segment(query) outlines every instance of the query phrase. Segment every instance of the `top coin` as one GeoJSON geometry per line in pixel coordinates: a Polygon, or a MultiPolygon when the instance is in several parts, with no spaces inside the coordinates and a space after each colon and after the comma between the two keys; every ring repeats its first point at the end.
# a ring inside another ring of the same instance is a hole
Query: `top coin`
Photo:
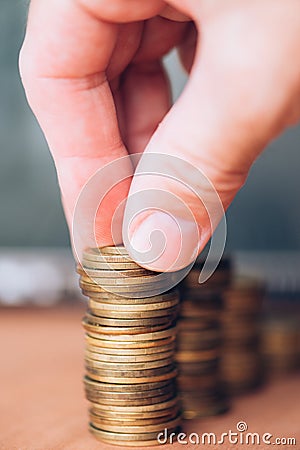
{"type": "MultiPolygon", "coordinates": [[[[126,254],[115,254],[111,255],[102,253],[100,252],[96,253],[91,253],[88,251],[84,251],[83,254],[83,266],[85,266],[85,261],[94,262],[110,263],[114,263],[129,262],[134,263],[132,259],[126,254]]],[[[137,267],[141,267],[139,266],[136,264],[137,267]]]]}
{"type": "Polygon", "coordinates": [[[115,247],[93,248],[86,248],[84,252],[83,251],[84,258],[94,260],[100,258],[109,258],[114,257],[121,258],[127,260],[132,260],[126,249],[124,247],[118,246],[120,247],[115,247]]]}
{"type": "Polygon", "coordinates": [[[127,255],[129,256],[128,252],[124,246],[122,245],[118,245],[116,246],[109,246],[103,247],[99,249],[95,248],[88,250],[91,252],[97,253],[98,254],[100,253],[110,255],[116,255],[120,254],[123,255],[127,255]]]}

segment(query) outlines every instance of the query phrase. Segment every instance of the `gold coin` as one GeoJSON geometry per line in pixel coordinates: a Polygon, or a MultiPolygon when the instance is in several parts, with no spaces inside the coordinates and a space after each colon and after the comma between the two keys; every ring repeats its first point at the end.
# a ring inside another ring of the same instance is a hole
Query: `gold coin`
{"type": "MultiPolygon", "coordinates": [[[[153,332],[164,330],[167,325],[163,324],[155,326],[141,327],[113,327],[96,325],[88,323],[84,320],[82,322],[85,330],[91,335],[101,333],[101,334],[116,335],[121,335],[125,334],[129,335],[134,335],[142,333],[153,332]]],[[[168,324],[171,325],[172,322],[168,324]]]]}
{"type": "MultiPolygon", "coordinates": [[[[91,279],[96,278],[106,278],[104,279],[113,278],[125,278],[145,276],[145,269],[141,268],[137,269],[121,270],[112,270],[114,269],[106,270],[85,268],[79,265],[76,268],[76,272],[81,275],[91,278],[91,279]]],[[[149,275],[157,275],[157,272],[150,272],[149,275]]]]}
{"type": "MultiPolygon", "coordinates": [[[[141,341],[150,341],[148,340],[154,341],[176,336],[176,327],[172,327],[165,330],[154,332],[150,332],[146,333],[138,334],[133,337],[132,335],[125,335],[125,333],[122,337],[122,344],[126,342],[131,342],[133,343],[141,341]]],[[[118,342],[116,343],[120,343],[120,338],[119,336],[111,335],[103,335],[99,333],[97,338],[95,338],[101,340],[99,339],[110,341],[112,340],[118,342]]]]}
{"type": "MultiPolygon", "coordinates": [[[[147,432],[147,428],[143,431],[144,430],[130,432],[126,432],[126,430],[123,431],[125,432],[115,431],[103,430],[96,426],[92,423],[89,424],[92,426],[100,432],[103,433],[107,433],[111,435],[114,435],[114,439],[118,440],[120,439],[138,441],[141,439],[146,440],[148,436],[152,438],[153,439],[158,436],[157,435],[159,430],[163,431],[165,429],[163,428],[162,428],[157,431],[147,432]]],[[[171,427],[170,427],[170,429],[175,429],[171,427]]],[[[151,427],[151,425],[148,426],[151,427]]],[[[158,426],[153,426],[156,427],[158,426]]]]}
{"type": "MultiPolygon", "coordinates": [[[[112,444],[126,446],[126,445],[131,446],[138,446],[159,445],[157,438],[157,432],[147,433],[118,433],[105,431],[98,429],[91,424],[90,425],[90,430],[99,440],[112,444]]],[[[168,429],[168,433],[178,431],[178,427],[168,429]]]]}
{"type": "Polygon", "coordinates": [[[134,319],[148,319],[156,317],[168,317],[172,322],[175,316],[176,318],[178,311],[178,307],[177,305],[171,308],[151,310],[137,311],[128,310],[128,311],[109,310],[107,309],[103,310],[102,308],[98,309],[96,304],[91,300],[89,300],[89,308],[94,315],[101,317],[121,319],[127,319],[125,320],[134,319]]]}
{"type": "Polygon", "coordinates": [[[153,355],[153,357],[161,357],[158,355],[168,352],[174,353],[175,347],[175,341],[173,340],[170,344],[158,346],[159,347],[139,348],[128,348],[130,349],[123,348],[119,349],[114,347],[97,347],[93,345],[87,345],[85,350],[94,353],[92,354],[97,354],[106,355],[110,357],[128,356],[132,357],[137,356],[145,357],[153,355]]]}
{"type": "Polygon", "coordinates": [[[141,319],[124,319],[108,318],[94,315],[92,312],[87,312],[85,317],[90,324],[98,324],[103,326],[120,327],[129,327],[127,326],[136,327],[146,327],[158,325],[162,324],[167,326],[171,321],[175,319],[176,315],[168,317],[169,316],[141,319]]]}
{"type": "Polygon", "coordinates": [[[110,246],[95,248],[90,248],[86,250],[87,253],[94,254],[100,254],[98,253],[105,254],[113,255],[118,254],[125,255],[129,256],[127,249],[123,246],[125,245],[117,245],[115,246],[110,246]]]}
{"type": "Polygon", "coordinates": [[[123,417],[119,417],[109,418],[96,415],[93,416],[98,418],[96,419],[101,419],[102,423],[105,424],[118,425],[122,426],[129,425],[148,425],[159,424],[163,421],[171,420],[177,416],[178,416],[179,412],[178,408],[174,409],[173,408],[173,412],[166,416],[162,417],[152,417],[142,418],[123,417]]]}
{"type": "Polygon", "coordinates": [[[97,284],[87,283],[80,280],[79,284],[82,290],[84,290],[87,294],[89,296],[93,295],[94,292],[98,293],[101,292],[110,292],[120,296],[123,294],[128,296],[133,297],[138,294],[143,297],[149,297],[158,295],[165,291],[168,291],[170,287],[168,283],[164,282],[148,283],[150,284],[133,285],[129,286],[126,284],[123,286],[111,286],[107,285],[103,287],[97,284]]]}
{"type": "MultiPolygon", "coordinates": [[[[138,298],[124,297],[105,291],[106,292],[94,293],[90,293],[91,300],[98,301],[101,303],[110,303],[123,305],[134,304],[142,304],[159,303],[167,301],[171,301],[179,298],[177,291],[172,290],[161,295],[143,298],[141,297],[138,298]]],[[[87,295],[87,291],[83,291],[84,294],[87,295]]]]}
{"type": "Polygon", "coordinates": [[[104,338],[96,338],[89,336],[87,333],[85,336],[88,345],[90,344],[96,347],[104,348],[104,347],[108,348],[119,349],[130,349],[128,348],[137,349],[140,351],[144,348],[158,347],[168,345],[175,341],[175,333],[173,336],[169,336],[165,338],[155,340],[150,338],[150,340],[128,342],[128,341],[124,342],[123,340],[118,342],[119,341],[108,340],[104,338]]]}
{"type": "Polygon", "coordinates": [[[145,395],[146,396],[154,396],[161,395],[168,392],[173,391],[176,386],[175,380],[170,380],[152,383],[144,383],[142,390],[140,385],[132,386],[116,384],[107,382],[101,382],[93,380],[85,376],[84,379],[84,385],[86,390],[91,391],[100,392],[101,395],[109,396],[126,397],[134,397],[141,398],[145,395]]]}
{"type": "Polygon", "coordinates": [[[85,315],[85,319],[87,319],[87,322],[94,325],[95,324],[102,326],[112,326],[124,328],[129,327],[144,327],[165,324],[169,322],[174,318],[165,316],[152,318],[152,317],[136,319],[128,318],[130,319],[125,319],[121,318],[121,319],[107,317],[97,316],[92,311],[88,310],[85,315]]]}
{"type": "Polygon", "coordinates": [[[100,411],[110,411],[116,413],[128,413],[126,414],[135,413],[145,413],[162,410],[178,406],[179,400],[178,396],[174,398],[168,401],[153,405],[135,406],[112,406],[102,405],[91,403],[92,409],[93,412],[100,411]]]}
{"type": "Polygon", "coordinates": [[[117,355],[109,355],[97,352],[93,352],[88,350],[85,351],[85,356],[89,359],[106,362],[117,363],[129,363],[146,362],[162,360],[167,358],[174,357],[175,353],[174,351],[156,353],[147,355],[141,354],[143,355],[125,355],[121,354],[117,355]]]}
{"type": "MultiPolygon", "coordinates": [[[[152,305],[128,305],[128,309],[124,304],[119,308],[120,305],[108,304],[101,304],[92,300],[89,300],[88,303],[89,308],[92,314],[99,317],[115,318],[120,320],[123,319],[129,320],[130,319],[139,319],[157,317],[161,316],[162,317],[166,315],[178,313],[178,305],[174,301],[173,306],[162,308],[158,307],[156,303],[152,305]],[[133,317],[128,317],[131,313],[133,317]],[[154,307],[152,308],[149,307],[154,305],[154,307]]],[[[171,303],[170,301],[165,303],[171,303]]]]}
{"type": "MultiPolygon", "coordinates": [[[[98,309],[93,308],[89,305],[91,311],[93,315],[101,318],[113,320],[113,319],[120,320],[139,320],[141,321],[147,319],[159,319],[157,325],[164,325],[165,328],[170,328],[168,327],[174,326],[174,322],[178,315],[178,307],[176,306],[172,308],[160,309],[149,311],[131,311],[126,314],[123,310],[122,312],[114,311],[110,311],[98,309]],[[165,321],[161,320],[165,318],[165,321]]],[[[144,326],[147,327],[147,325],[144,326]]]]}
{"type": "MultiPolygon", "coordinates": [[[[107,292],[110,292],[122,297],[125,298],[135,299],[147,297],[150,298],[154,296],[156,296],[164,292],[166,293],[167,292],[169,288],[167,287],[160,287],[150,291],[151,290],[134,289],[128,290],[128,286],[125,290],[121,291],[114,288],[108,290],[107,292]]],[[[87,295],[90,299],[93,299],[93,294],[92,292],[87,295]]]]}
{"type": "MultiPolygon", "coordinates": [[[[151,281],[149,276],[147,281],[146,277],[126,277],[118,279],[113,278],[105,279],[95,278],[91,278],[84,276],[80,276],[80,287],[92,293],[111,293],[120,297],[123,292],[141,292],[145,291],[147,293],[143,296],[148,298],[148,292],[152,292],[153,290],[157,290],[166,286],[170,291],[170,281],[167,279],[153,279],[151,281]],[[140,280],[137,283],[136,280],[140,280]],[[120,292],[121,294],[117,293],[120,292]]],[[[159,292],[160,293],[154,295],[160,295],[163,293],[159,292]]]]}
{"type": "MultiPolygon", "coordinates": [[[[106,283],[101,281],[101,284],[96,280],[89,279],[82,276],[79,283],[80,287],[91,293],[96,292],[126,293],[145,292],[144,296],[147,297],[149,293],[156,291],[165,287],[169,289],[170,283],[166,280],[155,280],[140,282],[127,282],[131,279],[121,279],[122,283],[118,284],[114,282],[110,283],[106,283]]],[[[135,281],[132,277],[131,280],[135,281]]],[[[141,278],[140,276],[135,278],[141,278]]],[[[161,294],[161,292],[158,293],[161,294]]]]}
{"type": "Polygon", "coordinates": [[[86,261],[105,262],[134,262],[128,254],[115,254],[113,255],[101,253],[101,252],[96,250],[92,251],[88,250],[83,252],[83,266],[85,265],[86,261]]]}
{"type": "Polygon", "coordinates": [[[169,421],[158,424],[136,426],[132,425],[126,425],[123,427],[119,425],[107,424],[102,423],[101,420],[92,420],[93,425],[97,427],[97,428],[101,427],[102,430],[113,432],[126,433],[140,433],[157,432],[161,431],[165,429],[173,428],[179,425],[181,420],[181,416],[180,415],[169,421]]]}
{"type": "MultiPolygon", "coordinates": [[[[103,405],[124,406],[128,404],[128,399],[116,398],[99,396],[96,392],[89,392],[86,396],[87,400],[91,402],[97,403],[103,405]]],[[[174,397],[174,391],[166,394],[158,396],[146,398],[138,398],[140,399],[132,398],[130,400],[130,406],[141,406],[150,404],[154,404],[158,403],[162,401],[166,401],[174,397]]],[[[95,421],[92,422],[95,423],[95,421]]]]}
{"type": "Polygon", "coordinates": [[[117,392],[106,391],[91,389],[85,386],[85,393],[88,395],[92,395],[96,398],[90,402],[102,404],[102,400],[109,401],[110,399],[114,401],[116,400],[125,401],[127,402],[124,405],[132,404],[129,402],[133,401],[140,400],[150,404],[153,398],[159,398],[162,400],[156,400],[156,402],[162,401],[163,396],[170,395],[170,398],[172,398],[176,395],[175,383],[173,383],[167,388],[157,389],[155,390],[145,391],[142,389],[139,391],[133,391],[125,392],[127,391],[117,392]]]}
{"type": "Polygon", "coordinates": [[[145,271],[143,274],[136,269],[134,270],[128,270],[125,275],[121,275],[121,271],[102,271],[98,274],[96,273],[92,276],[86,273],[83,274],[82,277],[86,277],[88,282],[92,282],[103,286],[108,285],[118,285],[122,286],[127,285],[136,285],[156,283],[172,283],[173,279],[172,274],[168,273],[160,273],[149,271],[145,271]],[[133,272],[137,272],[136,276],[133,272]],[[116,274],[116,276],[112,275],[116,274]]]}
{"type": "MultiPolygon", "coordinates": [[[[145,400],[150,399],[153,397],[160,397],[170,393],[174,394],[176,390],[175,388],[175,384],[173,381],[167,385],[163,387],[149,390],[140,389],[139,391],[131,391],[123,390],[115,391],[98,389],[92,386],[85,382],[85,392],[89,394],[96,394],[100,401],[95,401],[95,403],[101,403],[101,398],[110,399],[119,399],[128,401],[141,399],[145,400]]],[[[121,386],[122,390],[124,388],[121,386]]]]}
{"type": "MultiPolygon", "coordinates": [[[[136,385],[126,385],[122,386],[121,384],[117,384],[106,382],[101,382],[95,381],[85,376],[84,381],[85,385],[90,387],[94,389],[100,389],[104,391],[115,392],[124,392],[124,389],[127,393],[130,392],[136,392],[136,391],[140,392],[141,388],[140,384],[136,385]]],[[[165,381],[144,383],[142,388],[145,391],[164,388],[174,384],[173,380],[167,380],[165,381]]]]}
{"type": "Polygon", "coordinates": [[[124,312],[128,313],[129,311],[133,312],[144,311],[150,311],[160,309],[165,309],[177,306],[179,302],[179,298],[174,298],[173,300],[160,302],[156,303],[146,304],[127,304],[125,305],[109,303],[111,304],[97,302],[97,303],[90,301],[92,305],[104,311],[113,311],[124,312]]]}
{"type": "Polygon", "coordinates": [[[105,406],[107,405],[116,406],[124,406],[128,405],[128,403],[132,406],[143,406],[151,404],[156,404],[163,401],[167,401],[171,399],[175,396],[175,390],[172,391],[165,394],[161,394],[157,396],[142,398],[144,397],[136,398],[132,396],[128,398],[102,396],[100,391],[96,392],[88,391],[86,393],[86,399],[91,402],[105,406]]]}
{"type": "Polygon", "coordinates": [[[180,411],[179,403],[175,405],[165,409],[160,410],[156,410],[144,412],[123,412],[117,411],[117,415],[115,411],[109,411],[105,409],[101,410],[97,410],[93,408],[90,409],[90,413],[91,412],[100,418],[109,421],[118,419],[119,420],[137,421],[145,419],[154,419],[167,420],[172,418],[176,416],[180,411]]]}
{"type": "MultiPolygon", "coordinates": [[[[133,344],[137,342],[142,342],[141,347],[144,346],[144,341],[140,341],[139,339],[152,333],[153,334],[166,331],[164,326],[163,328],[158,331],[151,331],[150,329],[146,329],[147,333],[143,328],[142,333],[140,333],[136,332],[135,334],[123,333],[115,334],[109,333],[111,334],[107,334],[95,332],[89,330],[88,329],[87,334],[89,337],[103,341],[103,340],[108,341],[115,341],[117,345],[118,344],[122,344],[120,348],[122,348],[123,344],[127,343],[131,342],[133,344]]],[[[133,348],[137,348],[136,344],[133,348]]],[[[174,334],[174,340],[176,336],[174,334]]],[[[151,337],[149,337],[150,341],[151,337]]],[[[145,341],[147,340],[149,339],[145,339],[145,341]]]]}
{"type": "Polygon", "coordinates": [[[160,285],[169,281],[171,279],[166,275],[158,274],[154,275],[150,275],[134,276],[127,276],[119,277],[121,276],[115,277],[106,277],[102,270],[101,277],[97,277],[95,276],[91,277],[85,274],[81,275],[81,281],[87,283],[99,285],[102,287],[109,286],[121,286],[121,287],[134,285],[135,286],[152,286],[153,283],[160,285]]]}
{"type": "Polygon", "coordinates": [[[144,368],[135,369],[130,366],[123,364],[118,365],[114,368],[110,367],[106,369],[102,367],[99,367],[101,363],[96,361],[85,361],[86,365],[85,366],[89,373],[97,375],[109,377],[111,375],[112,378],[116,377],[119,378],[123,376],[126,378],[138,378],[143,377],[160,375],[174,371],[175,365],[172,358],[168,365],[148,369],[143,367],[144,368]]]}
{"type": "Polygon", "coordinates": [[[102,262],[98,261],[88,260],[84,260],[83,264],[83,268],[85,269],[100,270],[117,270],[115,271],[122,270],[127,270],[125,271],[134,270],[138,270],[142,268],[139,265],[132,261],[128,260],[121,262],[106,262],[103,260],[102,262]]]}
{"type": "Polygon", "coordinates": [[[106,392],[104,396],[102,391],[95,391],[85,390],[86,397],[90,402],[103,405],[121,406],[125,406],[129,404],[132,406],[141,406],[149,404],[153,404],[172,399],[176,395],[176,391],[173,387],[173,390],[165,393],[161,393],[157,396],[155,391],[149,391],[150,393],[154,392],[153,396],[148,395],[147,397],[140,396],[138,397],[133,395],[129,396],[114,395],[110,394],[112,393],[106,392]]]}
{"type": "Polygon", "coordinates": [[[113,371],[122,370],[126,370],[135,371],[140,370],[157,368],[161,367],[168,366],[174,362],[173,354],[171,357],[164,359],[152,361],[132,362],[114,362],[102,361],[91,359],[86,358],[85,360],[88,367],[101,369],[108,370],[115,370],[113,371]]]}
{"type": "Polygon", "coordinates": [[[86,371],[88,377],[97,381],[112,383],[121,384],[134,384],[156,382],[160,381],[169,380],[176,377],[177,373],[176,369],[171,372],[165,373],[165,374],[141,377],[136,378],[132,377],[127,377],[123,376],[117,377],[108,376],[96,374],[89,370],[86,371]]]}

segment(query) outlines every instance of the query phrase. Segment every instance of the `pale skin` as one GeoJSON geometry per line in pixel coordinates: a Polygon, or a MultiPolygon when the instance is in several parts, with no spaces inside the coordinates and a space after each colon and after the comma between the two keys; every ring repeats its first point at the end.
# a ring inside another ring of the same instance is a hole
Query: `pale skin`
{"type": "MultiPolygon", "coordinates": [[[[300,120],[300,0],[166,0],[51,0],[31,0],[27,31],[20,57],[20,69],[28,100],[45,134],[56,165],[66,217],[70,227],[76,202],[83,186],[95,172],[106,164],[129,153],[146,152],[162,153],[183,158],[201,170],[214,184],[225,210],[245,181],[251,165],[270,141],[285,129],[300,120]],[[170,110],[169,84],[161,64],[161,57],[174,47],[178,47],[186,70],[190,72],[189,81],[181,97],[170,110]]],[[[130,193],[149,188],[167,188],[183,199],[194,213],[200,231],[199,252],[210,238],[211,230],[205,210],[199,207],[191,194],[175,183],[167,183],[158,179],[140,176],[124,182],[112,192],[97,219],[95,232],[99,246],[112,244],[110,221],[116,206],[130,193]]],[[[170,239],[163,256],[147,267],[157,270],[167,270],[175,256],[178,236],[172,225],[158,214],[142,214],[133,224],[129,234],[135,246],[140,249],[153,229],[162,228],[170,239]]],[[[180,262],[190,263],[188,251],[180,262]]],[[[174,173],[180,177],[180,167],[174,167],[174,173]]],[[[188,233],[189,228],[184,223],[182,233],[188,233]]],[[[189,183],[197,185],[197,180],[191,179],[189,183]]]]}

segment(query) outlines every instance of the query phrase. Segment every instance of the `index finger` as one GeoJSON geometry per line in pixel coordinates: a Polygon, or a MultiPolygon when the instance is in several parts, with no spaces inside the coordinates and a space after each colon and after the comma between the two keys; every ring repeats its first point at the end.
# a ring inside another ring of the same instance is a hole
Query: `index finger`
{"type": "MultiPolygon", "coordinates": [[[[104,74],[117,40],[117,25],[103,22],[73,1],[52,0],[32,0],[30,8],[26,35],[20,56],[20,67],[23,81],[29,102],[43,130],[55,161],[67,219],[70,226],[77,199],[82,188],[90,177],[100,168],[111,161],[127,154],[120,136],[115,107],[109,84],[104,74]]],[[[128,192],[130,179],[115,188],[105,206],[105,214],[97,216],[98,245],[111,244],[110,219],[117,204],[125,198],[128,192]]]]}

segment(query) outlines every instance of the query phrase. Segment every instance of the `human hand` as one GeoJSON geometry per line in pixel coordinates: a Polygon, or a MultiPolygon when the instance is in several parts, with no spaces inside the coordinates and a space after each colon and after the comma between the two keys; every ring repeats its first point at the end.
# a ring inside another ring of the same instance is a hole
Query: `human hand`
{"type": "MultiPolygon", "coordinates": [[[[29,101],[44,131],[56,164],[66,216],[70,227],[80,191],[90,177],[106,164],[129,153],[142,152],[167,155],[180,158],[199,168],[215,187],[226,209],[246,179],[249,168],[268,142],[286,127],[299,120],[300,68],[300,4],[298,0],[255,0],[248,2],[241,0],[164,1],[117,0],[110,2],[87,0],[73,2],[57,0],[50,3],[45,0],[32,0],[26,37],[21,53],[21,73],[29,101]],[[173,46],[180,46],[185,66],[190,70],[197,37],[192,24],[183,22],[184,16],[191,17],[199,30],[197,48],[189,81],[182,95],[169,112],[169,90],[159,59],[173,46]],[[156,16],[160,14],[175,19],[171,21],[156,16]]],[[[135,176],[132,182],[127,178],[108,194],[95,221],[95,233],[99,246],[112,244],[110,224],[115,210],[120,202],[139,191],[152,189],[169,191],[181,198],[194,214],[199,231],[199,251],[203,248],[213,231],[206,210],[192,193],[170,178],[135,176]]],[[[180,233],[188,239],[191,229],[183,211],[175,204],[174,213],[180,226],[180,231],[168,215],[155,212],[141,213],[128,230],[132,245],[142,251],[148,248],[148,238],[155,228],[164,231],[167,240],[164,254],[153,263],[143,265],[158,270],[174,269],[190,263],[191,249],[187,246],[182,249],[180,264],[174,263],[181,246],[180,233]]],[[[182,173],[184,165],[173,164],[165,172],[173,172],[176,179],[187,180],[189,174],[182,173]]],[[[135,173],[147,172],[147,159],[142,157],[135,173]]],[[[188,180],[192,188],[202,191],[201,180],[195,178],[188,180]]],[[[139,197],[135,210],[143,208],[143,196],[139,197]]],[[[114,236],[114,241],[122,241],[120,223],[119,236],[114,236]]],[[[124,169],[131,175],[131,166],[124,169]]],[[[206,194],[203,189],[204,204],[206,194]]]]}

